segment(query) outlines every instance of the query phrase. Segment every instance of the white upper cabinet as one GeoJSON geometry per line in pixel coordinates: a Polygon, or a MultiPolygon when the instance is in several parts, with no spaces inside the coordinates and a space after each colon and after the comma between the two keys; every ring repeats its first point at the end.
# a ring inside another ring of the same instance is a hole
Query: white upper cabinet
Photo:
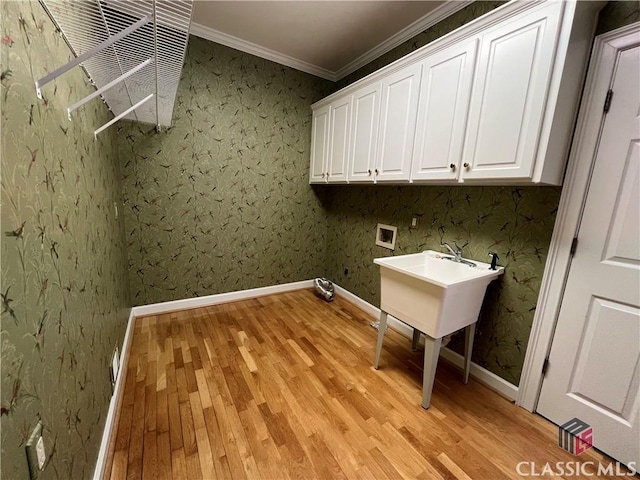
{"type": "Polygon", "coordinates": [[[562,9],[561,2],[551,2],[534,11],[501,23],[482,34],[478,66],[471,103],[464,153],[463,179],[526,179],[532,176],[534,164],[550,82],[562,9]]]}
{"type": "Polygon", "coordinates": [[[350,150],[351,127],[350,123],[351,117],[352,99],[351,95],[346,97],[339,99],[332,103],[330,107],[330,125],[329,136],[327,177],[329,182],[347,182],[347,175],[348,161],[350,150]]]}
{"type": "Polygon", "coordinates": [[[530,0],[509,2],[314,104],[313,115],[310,182],[421,183],[491,185],[562,184],[564,172],[597,14],[605,2],[565,0],[530,0]]]}
{"type": "Polygon", "coordinates": [[[380,122],[376,160],[375,177],[376,181],[409,181],[411,170],[411,162],[417,115],[420,81],[422,65],[418,63],[404,68],[382,79],[382,92],[380,122]]]}
{"type": "Polygon", "coordinates": [[[380,115],[381,93],[381,85],[378,81],[370,85],[367,85],[354,92],[353,97],[351,157],[350,158],[348,178],[348,182],[373,182],[376,157],[376,150],[380,115]]]}
{"type": "Polygon", "coordinates": [[[411,181],[437,181],[458,179],[461,163],[462,151],[477,50],[478,40],[474,39],[460,45],[445,49],[426,58],[422,63],[422,75],[411,177],[411,181]]]}
{"type": "Polygon", "coordinates": [[[310,179],[310,183],[326,183],[329,146],[329,118],[330,106],[328,105],[313,111],[312,124],[311,151],[310,179]]]}

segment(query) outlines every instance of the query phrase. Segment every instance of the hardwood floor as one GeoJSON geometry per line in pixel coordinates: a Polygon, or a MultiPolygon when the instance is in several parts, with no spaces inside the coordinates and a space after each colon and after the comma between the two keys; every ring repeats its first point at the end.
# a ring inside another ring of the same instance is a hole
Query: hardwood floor
{"type": "MultiPolygon", "coordinates": [[[[534,461],[538,474],[546,462],[585,461],[610,463],[609,459],[592,450],[576,458],[557,447],[557,427],[518,407],[473,380],[463,386],[461,373],[440,361],[430,409],[421,409],[421,352],[410,352],[411,341],[389,329],[378,372],[372,368],[376,331],[369,326],[371,317],[340,297],[328,304],[308,289],[251,300],[137,319],[126,374],[126,381],[107,479],[231,479],[346,478],[495,479],[518,478],[517,463],[534,461]]],[[[530,462],[521,471],[532,471],[530,462]]]]}

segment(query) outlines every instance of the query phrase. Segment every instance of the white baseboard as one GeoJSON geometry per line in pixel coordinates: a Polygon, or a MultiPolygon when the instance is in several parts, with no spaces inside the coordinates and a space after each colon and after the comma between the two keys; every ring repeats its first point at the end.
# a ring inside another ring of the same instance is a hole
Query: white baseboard
{"type": "MultiPolygon", "coordinates": [[[[518,394],[518,387],[505,380],[477,364],[473,362],[471,364],[470,375],[479,382],[498,392],[510,400],[515,401],[518,394]]],[[[336,293],[342,296],[369,314],[377,320],[380,315],[380,309],[345,289],[335,284],[336,293]]],[[[440,357],[449,363],[461,369],[464,369],[464,357],[449,348],[445,347],[441,349],[440,357]]],[[[409,339],[412,339],[413,328],[406,324],[389,315],[387,319],[387,325],[409,339]]]]}
{"type": "MultiPolygon", "coordinates": [[[[470,375],[479,382],[499,393],[510,400],[515,401],[518,395],[518,387],[514,385],[479,365],[471,361],[470,375]]],[[[441,349],[440,356],[442,359],[462,370],[464,369],[464,357],[451,349],[446,347],[441,349]]]]}
{"type": "Polygon", "coordinates": [[[214,305],[280,293],[306,288],[313,287],[313,280],[302,281],[238,291],[191,298],[133,307],[134,315],[139,316],[153,315],[180,310],[190,309],[214,305]]]}
{"type": "Polygon", "coordinates": [[[126,368],[131,344],[133,336],[133,328],[135,321],[135,315],[132,307],[130,313],[122,346],[120,350],[119,369],[115,384],[114,391],[111,398],[108,411],[95,469],[93,477],[94,480],[101,480],[103,476],[109,451],[109,446],[111,437],[116,426],[115,422],[117,414],[118,399],[124,388],[126,376],[123,372],[126,368]]]}
{"type": "MultiPolygon", "coordinates": [[[[371,315],[379,318],[380,313],[380,309],[340,286],[334,283],[334,286],[336,293],[344,297],[352,303],[371,315]]],[[[391,316],[388,317],[391,318],[391,316]]]]}

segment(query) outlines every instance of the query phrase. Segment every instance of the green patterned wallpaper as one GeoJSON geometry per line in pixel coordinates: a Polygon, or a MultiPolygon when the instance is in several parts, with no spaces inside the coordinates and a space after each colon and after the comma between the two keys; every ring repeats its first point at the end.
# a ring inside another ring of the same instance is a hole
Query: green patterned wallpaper
{"type": "Polygon", "coordinates": [[[640,21],[640,1],[609,1],[600,12],[598,23],[596,29],[596,35],[604,33],[632,23],[640,21]]]}
{"type": "Polygon", "coordinates": [[[92,476],[111,394],[109,364],[114,347],[122,342],[130,305],[123,218],[115,219],[114,202],[121,202],[115,131],[107,131],[95,141],[92,130],[113,117],[101,102],[95,101],[76,113],[71,123],[66,117],[66,106],[94,90],[79,68],[43,88],[44,100],[37,100],[33,81],[69,60],[73,56],[38,2],[1,2],[1,140],[1,210],[2,380],[1,401],[2,479],[27,479],[28,473],[24,445],[31,430],[41,418],[48,457],[42,478],[80,479],[92,476]]]}
{"type": "Polygon", "coordinates": [[[150,128],[130,123],[121,129],[120,157],[123,175],[131,289],[134,304],[138,305],[284,283],[312,278],[323,274],[327,224],[320,199],[323,188],[311,189],[308,184],[311,120],[311,104],[329,93],[332,83],[278,64],[191,36],[174,112],[174,127],[157,134],[150,128]]]}

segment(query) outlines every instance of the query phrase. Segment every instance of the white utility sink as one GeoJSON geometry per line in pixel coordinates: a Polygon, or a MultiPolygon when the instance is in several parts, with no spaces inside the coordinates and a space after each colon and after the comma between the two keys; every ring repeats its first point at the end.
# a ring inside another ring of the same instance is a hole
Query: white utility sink
{"type": "Polygon", "coordinates": [[[463,259],[466,263],[458,263],[451,260],[452,256],[433,251],[426,251],[415,254],[374,259],[374,263],[381,266],[381,315],[378,342],[374,367],[378,368],[379,358],[388,313],[414,328],[414,337],[413,348],[417,347],[419,332],[425,333],[425,376],[423,382],[423,407],[428,408],[439,351],[441,338],[462,328],[467,327],[467,347],[465,353],[465,384],[468,379],[472,344],[476,324],[488,284],[503,273],[502,266],[492,271],[489,264],[471,260],[463,259]],[[431,375],[427,379],[428,369],[431,375]],[[467,265],[472,262],[475,266],[467,265]]]}
{"type": "Polygon", "coordinates": [[[433,251],[425,251],[421,253],[374,259],[375,263],[381,266],[381,309],[433,338],[445,336],[476,321],[488,284],[504,272],[502,266],[490,271],[489,264],[473,261],[475,267],[449,260],[450,256],[433,251]]]}

